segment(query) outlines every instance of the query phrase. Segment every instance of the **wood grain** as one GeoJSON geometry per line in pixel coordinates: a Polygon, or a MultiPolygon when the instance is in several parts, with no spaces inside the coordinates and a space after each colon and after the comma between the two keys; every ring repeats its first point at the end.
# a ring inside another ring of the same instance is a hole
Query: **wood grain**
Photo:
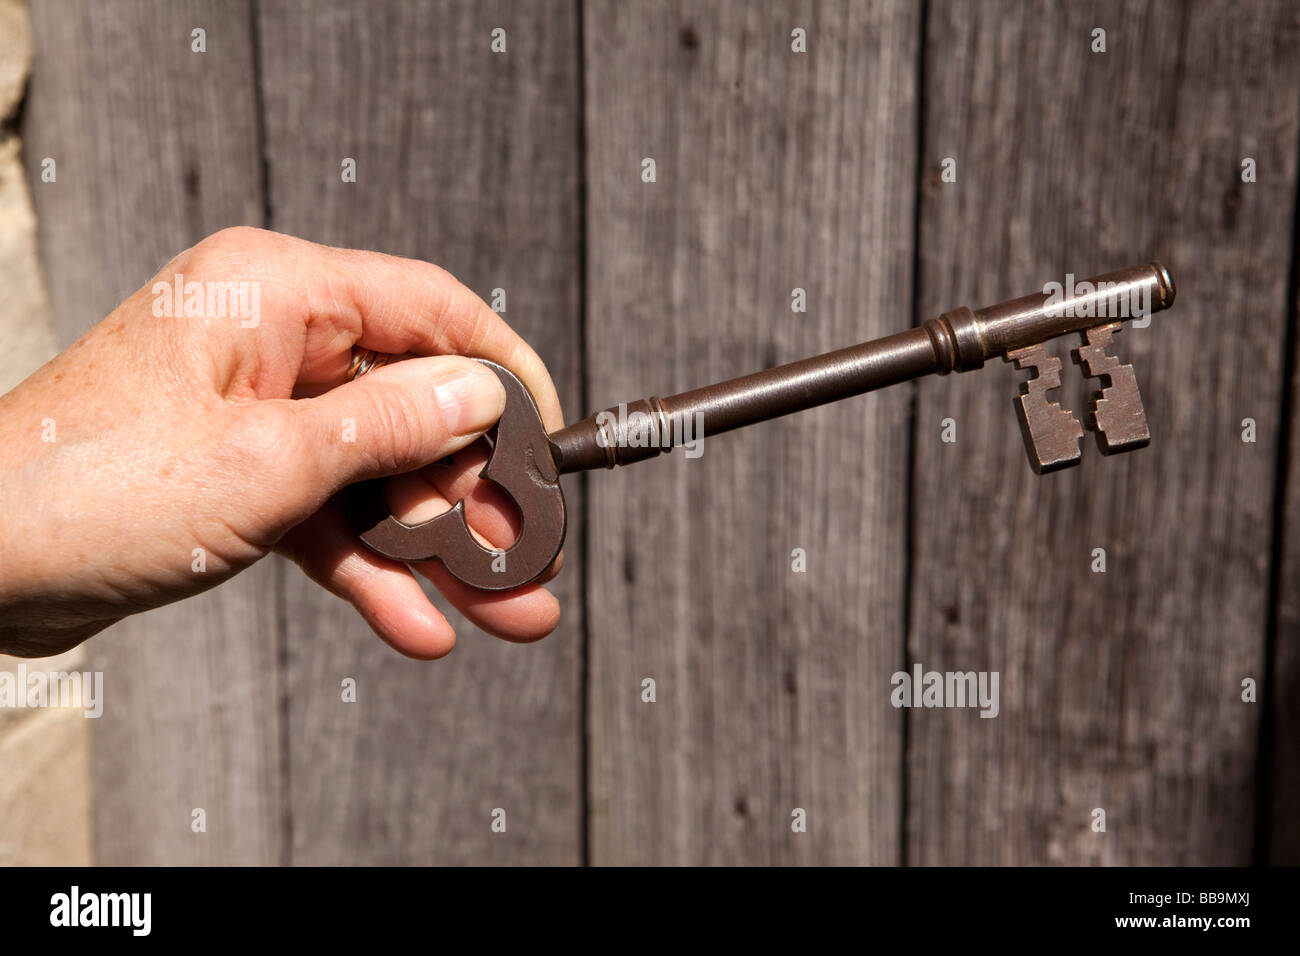
{"type": "MultiPolygon", "coordinates": [[[[578,69],[576,9],[559,1],[540,3],[277,3],[262,9],[260,29],[272,225],[312,240],[429,259],[448,269],[484,297],[505,288],[508,320],[546,359],[570,416],[577,412],[579,379],[578,69]],[[342,159],[356,159],[357,182],[341,182],[342,159]],[[506,53],[491,52],[491,31],[506,29],[506,53]]],[[[559,630],[538,646],[509,645],[487,636],[453,615],[460,641],[450,658],[432,666],[403,659],[378,641],[354,612],[290,569],[285,581],[288,656],[291,860],[297,863],[575,863],[581,859],[581,552],[581,499],[572,483],[566,490],[573,521],[563,574],[553,587],[565,610],[559,630]],[[347,676],[357,681],[358,703],[342,703],[339,686],[347,676]],[[506,810],[506,833],[491,832],[491,813],[506,810]]]]}
{"type": "MultiPolygon", "coordinates": [[[[650,394],[662,395],[863,340],[962,304],[981,306],[1077,276],[1162,258],[1179,282],[1176,308],[1117,338],[1118,354],[1136,366],[1153,437],[1148,450],[1103,460],[1089,439],[1081,468],[1041,479],[1029,473],[1011,405],[1020,374],[1007,365],[902,387],[705,442],[703,458],[670,457],[590,478],[590,531],[579,481],[565,480],[571,515],[559,632],[538,646],[503,645],[456,617],[461,646],[435,666],[402,660],[294,568],[268,562],[208,595],[126,621],[88,646],[89,666],[105,671],[106,715],[94,724],[93,775],[98,863],[892,863],[1223,864],[1300,861],[1295,805],[1300,727],[1300,467],[1276,468],[1281,434],[1300,451],[1300,410],[1285,416],[1281,389],[1300,135],[1300,16],[1289,2],[974,3],[726,2],[204,2],[92,4],[31,0],[36,60],[21,134],[60,342],[66,346],[182,248],[225,225],[263,223],[310,239],[432,259],[487,297],[504,287],[510,321],[548,361],[570,418],[650,394]],[[1000,713],[890,707],[891,675],[918,662],[926,669],[1000,672],[1000,713]],[[1245,677],[1268,691],[1259,704],[1240,700],[1245,677]],[[208,833],[190,832],[192,808],[207,810],[208,833]],[[58,183],[40,182],[45,156],[58,160],[58,183]],[[190,30],[202,26],[209,52],[191,53],[190,30]],[[357,183],[340,182],[342,158],[357,160],[357,183]],[[358,703],[340,701],[345,677],[357,679],[358,703]],[[1241,182],[1242,158],[1256,160],[1258,182],[1241,182]],[[490,51],[494,27],[506,29],[507,53],[490,51]],[[939,440],[943,418],[956,420],[956,444],[939,440]],[[794,28],[806,29],[808,53],[791,52],[794,28]],[[1107,53],[1090,52],[1095,27],[1106,29],[1107,53]],[[1091,573],[1094,547],[1106,549],[1106,573],[1091,573]],[[507,810],[507,833],[489,829],[496,807],[507,810]],[[790,311],[794,288],[806,289],[807,312],[790,311]],[[1257,442],[1242,443],[1242,419],[1256,420],[1257,442]],[[791,832],[793,809],[807,812],[807,833],[791,832]],[[641,181],[643,158],[655,158],[657,182],[641,181]],[[957,160],[957,183],[941,182],[946,157],[957,160]],[[1263,739],[1271,773],[1257,794],[1263,739]]],[[[1061,401],[1078,411],[1086,386],[1067,363],[1061,401]]]]}
{"type": "MultiPolygon", "coordinates": [[[[1281,518],[1274,557],[1280,564],[1272,569],[1277,581],[1270,681],[1262,684],[1261,700],[1269,719],[1262,740],[1264,747],[1260,763],[1267,768],[1267,791],[1260,802],[1263,818],[1257,832],[1261,842],[1256,849],[1258,863],[1289,866],[1300,866],[1300,812],[1296,812],[1300,794],[1300,464],[1295,461],[1300,449],[1300,371],[1300,297],[1291,302],[1291,375],[1289,416],[1275,423],[1278,429],[1289,429],[1287,465],[1280,473],[1284,480],[1281,518]]],[[[1300,267],[1293,249],[1292,296],[1300,295],[1300,267]]]]}
{"type": "MultiPolygon", "coordinates": [[[[1297,15],[1293,4],[1174,3],[1074,5],[936,2],[928,9],[919,282],[921,314],[993,302],[1058,281],[1161,258],[1178,280],[1178,304],[1143,331],[1124,331],[1116,348],[1137,370],[1152,433],[1150,449],[1103,461],[1089,440],[1081,468],[1041,479],[1029,474],[1010,404],[1018,376],[1007,367],[921,385],[916,436],[915,531],[909,657],[929,669],[1001,672],[1001,714],[988,721],[965,709],[909,711],[909,863],[1231,864],[1249,862],[1253,834],[1259,705],[1242,703],[1242,679],[1262,680],[1280,372],[1296,170],[1297,15]],[[944,185],[937,174],[943,157],[957,158],[958,182],[944,185]],[[1241,420],[1261,422],[1257,444],[1241,442],[1241,420]],[[939,442],[941,418],[957,421],[957,443],[939,442]],[[1258,183],[1241,182],[1242,158],[1257,159],[1258,183]],[[1089,52],[1094,27],[1107,29],[1107,53],[1089,52]],[[1092,549],[1106,549],[1106,573],[1091,573],[1092,549]],[[1091,831],[1093,808],[1107,811],[1106,833],[1091,831]]],[[[1077,410],[1081,385],[1061,392],[1077,410]]]]}
{"type": "MultiPolygon", "coordinates": [[[[591,480],[590,637],[591,838],[593,863],[891,863],[898,859],[900,718],[881,691],[902,655],[908,395],[905,388],[709,440],[694,461],[677,453],[591,480]],[[796,807],[807,813],[807,833],[791,832],[796,807]],[[656,681],[656,703],[641,701],[644,678],[656,681]],[[806,550],[807,572],[792,571],[795,548],[806,550]]],[[[707,4],[588,2],[584,8],[589,192],[588,367],[592,407],[674,392],[857,342],[908,324],[914,175],[917,9],[907,5],[733,3],[707,4]],[[791,30],[806,29],[808,53],[791,52],[791,30]],[[807,290],[807,313],[792,312],[794,288],[807,290]],[[656,183],[640,179],[644,157],[656,159],[656,183]]]]}
{"type": "MultiPolygon", "coordinates": [[[[153,275],[171,256],[223,226],[259,223],[261,204],[248,4],[242,2],[120,3],[105,5],[38,0],[31,4],[35,57],[24,130],[28,168],[60,344],[67,345],[153,275]],[[192,53],[190,35],[195,26],[207,29],[208,53],[192,53]],[[39,173],[45,156],[57,160],[57,182],[43,183],[39,173]]],[[[104,672],[104,715],[94,723],[93,772],[96,860],[104,864],[247,864],[276,862],[281,856],[281,806],[273,568],[260,566],[211,593],[123,622],[89,644],[88,667],[104,672]],[[206,811],[206,833],[190,830],[195,807],[206,811]]]]}

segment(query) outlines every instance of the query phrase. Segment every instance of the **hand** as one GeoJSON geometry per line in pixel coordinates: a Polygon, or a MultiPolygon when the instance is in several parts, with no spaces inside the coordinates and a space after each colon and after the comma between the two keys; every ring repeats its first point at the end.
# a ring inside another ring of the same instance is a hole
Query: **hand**
{"type": "MultiPolygon", "coordinates": [[[[25,656],[53,655],[76,645],[122,617],[206,590],[276,550],[294,560],[315,581],[353,604],[382,639],[412,658],[435,659],[451,650],[456,636],[405,565],[377,556],[359,543],[331,495],[355,480],[420,470],[389,483],[389,501],[397,518],[409,522],[426,521],[465,496],[470,527],[488,547],[508,547],[518,534],[518,515],[501,491],[476,477],[488,454],[479,437],[502,413],[505,392],[490,370],[464,356],[484,357],[512,369],[534,394],[548,430],[563,424],[557,394],[540,357],[473,293],[435,265],[373,253],[330,248],[270,232],[240,227],[219,232],[183,253],[72,346],[0,399],[0,651],[25,656]],[[184,284],[247,283],[241,309],[198,306],[207,315],[186,317],[184,300],[170,301],[179,274],[184,284]],[[353,347],[418,356],[344,383],[353,347]],[[421,467],[457,451],[453,465],[421,467]]],[[[558,602],[538,582],[509,592],[484,592],[462,585],[434,561],[414,566],[477,626],[509,640],[528,641],[547,635],[559,620],[558,602]]]]}

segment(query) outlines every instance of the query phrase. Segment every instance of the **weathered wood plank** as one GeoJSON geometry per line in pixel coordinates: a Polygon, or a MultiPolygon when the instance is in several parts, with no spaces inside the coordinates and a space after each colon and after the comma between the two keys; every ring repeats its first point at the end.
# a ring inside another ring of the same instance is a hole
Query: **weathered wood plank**
{"type": "MultiPolygon", "coordinates": [[[[570,415],[577,410],[579,375],[578,61],[574,4],[557,1],[542,3],[276,3],[262,9],[260,26],[273,227],[318,241],[418,257],[438,262],[488,300],[494,287],[506,289],[509,320],[548,362],[570,415]],[[491,52],[491,30],[506,30],[507,53],[491,52]],[[356,159],[357,182],[341,182],[341,161],[356,159]]],[[[556,590],[565,610],[559,630],[539,646],[508,645],[484,635],[454,615],[459,643],[451,657],[433,666],[400,658],[375,638],[356,614],[290,569],[285,587],[289,654],[292,860],[301,863],[573,863],[581,854],[580,652],[582,636],[580,523],[576,520],[556,590]],[[358,703],[341,703],[339,685],[345,676],[357,679],[358,703]],[[492,833],[490,813],[506,809],[507,833],[492,833]]],[[[582,500],[569,485],[570,513],[579,520],[582,500]]]]}
{"type": "Polygon", "coordinates": [[[1264,739],[1269,772],[1269,791],[1260,803],[1264,818],[1258,834],[1267,842],[1257,848],[1257,862],[1291,866],[1300,865],[1300,681],[1300,463],[1295,459],[1300,452],[1300,338],[1296,338],[1296,326],[1300,321],[1300,301],[1292,301],[1292,348],[1289,435],[1289,466],[1286,471],[1279,544],[1274,641],[1270,679],[1262,698],[1269,722],[1264,739]]]}
{"type": "MultiPolygon", "coordinates": [[[[908,391],[894,391],[712,440],[695,461],[675,454],[590,480],[590,718],[593,862],[601,863],[889,863],[897,860],[901,718],[887,703],[888,677],[902,654],[908,391]],[[807,812],[807,833],[791,832],[794,808],[807,812]],[[656,703],[642,703],[642,679],[656,680],[656,703]],[[806,549],[807,572],[791,570],[795,548],[806,549]]],[[[593,408],[680,390],[866,339],[906,325],[910,316],[918,16],[913,4],[709,4],[588,2],[584,8],[589,189],[589,393],[593,408]],[[792,53],[792,29],[806,29],[808,53],[792,53]],[[794,288],[807,292],[807,313],[792,312],[794,288]],[[656,160],[656,183],[641,181],[645,157],[656,160]]]]}
{"type": "MultiPolygon", "coordinates": [[[[1160,257],[1180,285],[1175,310],[1118,339],[1119,354],[1136,367],[1153,435],[1148,450],[1103,461],[1089,439],[1081,468],[1043,479],[1028,472],[1010,403],[1018,376],[1008,366],[921,386],[917,420],[915,557],[908,659],[931,669],[1000,671],[1001,713],[991,721],[962,710],[909,711],[908,860],[915,863],[1055,863],[1224,864],[1249,862],[1253,835],[1259,706],[1241,702],[1241,680],[1262,677],[1281,357],[1296,170],[1297,12],[1289,3],[977,4],[932,2],[927,32],[920,287],[921,314],[1023,294],[1071,271],[1080,277],[1160,257]],[[957,183],[940,183],[942,158],[957,159],[957,183]],[[942,418],[957,419],[957,443],[940,443],[942,418]],[[1241,420],[1261,422],[1256,444],[1241,442],[1241,420]],[[1258,161],[1258,183],[1241,182],[1243,157],[1258,161]],[[1090,53],[1091,30],[1105,28],[1108,52],[1090,53]],[[1090,572],[1094,547],[1106,550],[1106,573],[1090,572]],[[1106,833],[1091,831],[1093,808],[1107,811],[1106,833]]],[[[1062,398],[1078,410],[1081,386],[1062,398]]]]}
{"type": "MultiPolygon", "coordinates": [[[[261,205],[248,5],[240,0],[170,3],[125,2],[106,5],[34,0],[31,11],[36,52],[24,130],[28,176],[41,227],[42,250],[61,344],[67,345],[143,283],[171,256],[224,225],[259,223],[261,205]],[[207,29],[208,53],[192,53],[190,35],[195,26],[207,29]],[[55,158],[57,182],[41,182],[41,160],[55,158]]],[[[194,600],[129,619],[88,645],[90,667],[104,672],[105,714],[94,724],[93,777],[96,859],[105,864],[273,863],[280,858],[281,828],[273,569],[266,565],[194,600]],[[207,833],[191,832],[192,809],[205,809],[207,833]]]]}

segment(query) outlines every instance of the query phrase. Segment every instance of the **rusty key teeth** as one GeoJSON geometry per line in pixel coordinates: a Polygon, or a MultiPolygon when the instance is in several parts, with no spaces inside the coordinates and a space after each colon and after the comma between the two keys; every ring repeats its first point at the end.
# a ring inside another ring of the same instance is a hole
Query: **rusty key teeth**
{"type": "Polygon", "coordinates": [[[1020,395],[1014,400],[1018,418],[1031,466],[1038,475],[1077,465],[1081,457],[1079,441],[1085,431],[1073,414],[1058,403],[1047,399],[1048,392],[1060,387],[1061,359],[1049,354],[1042,343],[1007,352],[1004,359],[1015,362],[1016,368],[1031,370],[1031,377],[1020,384],[1020,395]]]}
{"type": "Polygon", "coordinates": [[[1108,353],[1114,333],[1122,330],[1121,322],[1110,322],[1080,332],[1082,344],[1071,352],[1072,360],[1080,366],[1088,377],[1098,379],[1102,387],[1091,394],[1086,419],[1088,428],[1096,433],[1098,447],[1103,454],[1109,455],[1141,448],[1149,444],[1150,435],[1133,366],[1119,362],[1117,357],[1108,353]]]}

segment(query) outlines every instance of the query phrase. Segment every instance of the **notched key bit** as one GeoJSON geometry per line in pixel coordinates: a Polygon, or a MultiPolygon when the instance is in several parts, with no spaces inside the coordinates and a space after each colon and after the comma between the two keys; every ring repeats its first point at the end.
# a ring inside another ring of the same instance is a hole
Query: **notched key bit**
{"type": "Polygon", "coordinates": [[[1029,369],[1032,373],[1030,378],[1020,384],[1020,394],[1015,400],[1017,415],[1031,466],[1038,475],[1077,465],[1081,457],[1080,440],[1085,432],[1076,417],[1057,402],[1048,400],[1047,393],[1060,387],[1062,363],[1059,358],[1048,353],[1045,345],[1040,343],[1005,353],[1005,360],[1014,362],[1017,369],[1029,369]]]}
{"type": "Polygon", "coordinates": [[[1108,354],[1113,334],[1123,329],[1121,322],[1110,322],[1079,332],[1083,343],[1071,352],[1073,363],[1080,365],[1088,377],[1098,379],[1103,387],[1091,394],[1086,420],[1089,429],[1095,432],[1098,446],[1102,453],[1108,455],[1145,447],[1151,439],[1134,370],[1131,364],[1122,364],[1116,356],[1108,354]]]}

